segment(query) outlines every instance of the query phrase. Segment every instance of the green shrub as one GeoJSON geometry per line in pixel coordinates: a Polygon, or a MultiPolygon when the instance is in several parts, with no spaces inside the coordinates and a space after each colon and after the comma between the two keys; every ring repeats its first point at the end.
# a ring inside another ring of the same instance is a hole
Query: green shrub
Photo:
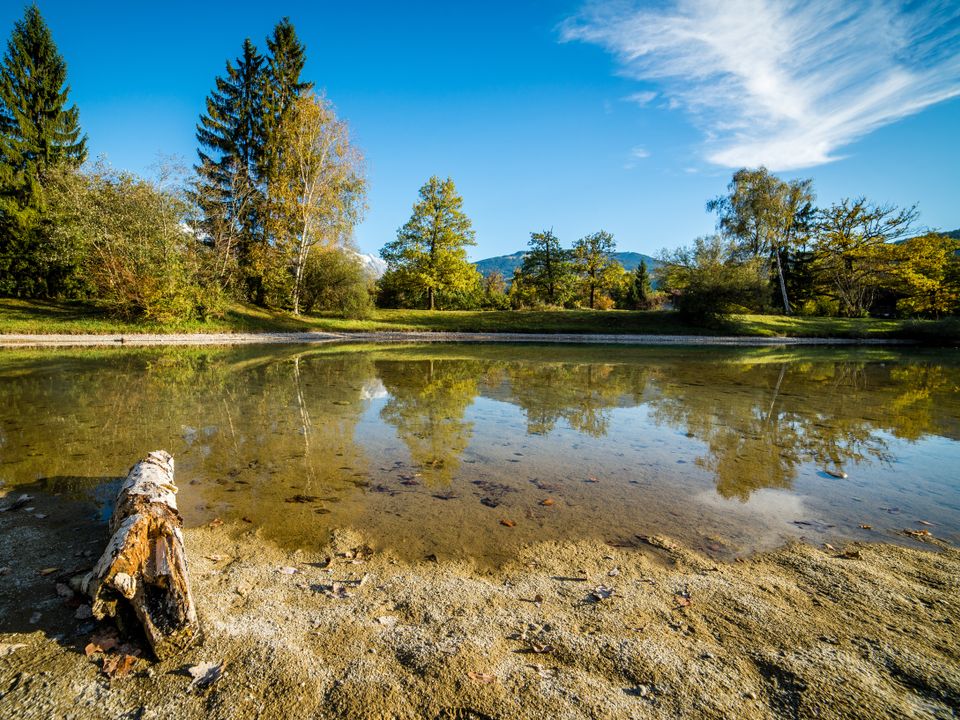
{"type": "Polygon", "coordinates": [[[373,309],[371,297],[372,281],[358,257],[338,248],[331,249],[317,249],[308,256],[304,270],[302,293],[302,308],[307,312],[318,310],[337,312],[348,318],[362,318],[369,317],[373,309]]]}

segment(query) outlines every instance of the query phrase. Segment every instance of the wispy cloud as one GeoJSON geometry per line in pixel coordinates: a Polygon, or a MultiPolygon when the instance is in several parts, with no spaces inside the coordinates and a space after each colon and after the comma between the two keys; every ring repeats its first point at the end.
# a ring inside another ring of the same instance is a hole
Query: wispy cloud
{"type": "Polygon", "coordinates": [[[638,160],[642,160],[650,157],[650,152],[645,148],[641,146],[634,146],[630,151],[628,159],[624,166],[624,169],[631,170],[635,168],[638,160]]]}
{"type": "Polygon", "coordinates": [[[653,91],[641,91],[630,94],[623,98],[623,100],[641,105],[646,105],[648,104],[657,97],[657,93],[653,91]]]}
{"type": "MultiPolygon", "coordinates": [[[[808,167],[838,159],[841,148],[880,127],[920,111],[929,106],[960,95],[960,4],[954,0],[918,0],[901,4],[876,0],[674,0],[670,6],[594,3],[562,26],[563,39],[598,43],[617,55],[624,73],[639,80],[657,82],[669,108],[687,111],[704,130],[706,160],[727,167],[765,165],[780,170],[808,167]]],[[[637,93],[634,102],[646,98],[646,91],[637,93]]]]}

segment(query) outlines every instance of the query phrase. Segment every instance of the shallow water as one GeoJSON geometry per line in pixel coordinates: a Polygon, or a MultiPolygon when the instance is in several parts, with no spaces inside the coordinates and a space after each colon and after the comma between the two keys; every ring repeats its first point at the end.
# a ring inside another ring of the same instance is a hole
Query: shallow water
{"type": "Polygon", "coordinates": [[[471,558],[482,564],[504,561],[522,542],[600,538],[618,546],[636,544],[643,535],[669,534],[721,559],[773,547],[798,536],[815,542],[879,538],[909,542],[902,529],[924,529],[953,542],[960,540],[960,362],[957,353],[866,348],[824,349],[584,346],[370,345],[320,346],[22,351],[0,351],[0,482],[98,502],[105,517],[118,477],[149,450],[165,448],[176,457],[180,507],[189,526],[220,518],[253,529],[286,546],[317,547],[337,527],[359,527],[377,544],[405,557],[471,558]]]}

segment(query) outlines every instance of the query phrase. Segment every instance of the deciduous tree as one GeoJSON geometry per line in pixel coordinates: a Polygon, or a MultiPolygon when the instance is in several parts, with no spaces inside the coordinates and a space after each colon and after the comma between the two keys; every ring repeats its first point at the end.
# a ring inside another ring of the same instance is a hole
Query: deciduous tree
{"type": "Polygon", "coordinates": [[[876,205],[861,197],[854,200],[847,199],[819,211],[816,224],[815,257],[816,273],[826,292],[839,302],[841,315],[860,316],[867,314],[881,288],[891,283],[895,252],[890,243],[906,236],[917,216],[916,207],[903,209],[888,205],[876,205]]]}
{"type": "Polygon", "coordinates": [[[563,305],[570,296],[573,274],[569,251],[561,247],[560,242],[551,229],[539,232],[532,233],[528,244],[529,248],[523,259],[522,272],[527,286],[535,289],[541,301],[553,305],[563,305]]]}
{"type": "Polygon", "coordinates": [[[735,173],[726,194],[707,203],[708,211],[718,212],[718,229],[725,235],[735,240],[742,255],[762,260],[758,268],[767,275],[775,274],[779,286],[784,312],[790,314],[791,308],[785,275],[785,267],[790,253],[806,239],[813,212],[814,196],[811,179],[785,182],[762,167],[754,170],[744,168],[735,173]]]}
{"type": "Polygon", "coordinates": [[[420,200],[414,205],[411,219],[398,230],[397,238],[382,249],[380,255],[388,263],[388,271],[397,283],[416,294],[424,293],[427,309],[435,310],[438,295],[467,292],[479,286],[480,275],[476,268],[468,262],[466,248],[476,244],[471,221],[463,211],[463,202],[451,178],[443,180],[433,175],[419,191],[420,200]]]}
{"type": "Polygon", "coordinates": [[[590,308],[594,310],[597,292],[609,291],[616,276],[616,262],[613,257],[616,247],[613,235],[602,230],[582,238],[575,243],[572,251],[573,267],[583,286],[590,308]]]}
{"type": "Polygon", "coordinates": [[[896,261],[892,268],[895,291],[902,296],[897,303],[897,310],[904,314],[940,317],[960,309],[960,241],[937,233],[926,233],[895,246],[896,261]]]}
{"type": "Polygon", "coordinates": [[[347,241],[363,212],[366,186],[360,153],[350,142],[347,125],[337,118],[330,102],[309,92],[297,98],[285,113],[277,133],[279,153],[271,169],[268,185],[269,226],[277,247],[286,261],[292,278],[291,303],[295,315],[300,313],[304,271],[311,253],[318,245],[329,248],[347,241]]]}

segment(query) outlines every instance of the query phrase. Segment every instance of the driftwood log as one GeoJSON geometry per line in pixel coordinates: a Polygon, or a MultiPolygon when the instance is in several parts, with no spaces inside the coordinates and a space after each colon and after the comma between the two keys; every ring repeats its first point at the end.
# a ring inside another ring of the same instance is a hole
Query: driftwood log
{"type": "Polygon", "coordinates": [[[160,659],[174,655],[186,648],[198,637],[199,627],[190,587],[182,533],[182,520],[177,508],[173,458],[166,451],[154,451],[133,467],[120,488],[109,527],[112,537],[95,567],[82,580],[80,589],[92,599],[92,612],[96,618],[115,617],[121,624],[130,621],[131,610],[140,625],[155,655],[160,659]]]}

